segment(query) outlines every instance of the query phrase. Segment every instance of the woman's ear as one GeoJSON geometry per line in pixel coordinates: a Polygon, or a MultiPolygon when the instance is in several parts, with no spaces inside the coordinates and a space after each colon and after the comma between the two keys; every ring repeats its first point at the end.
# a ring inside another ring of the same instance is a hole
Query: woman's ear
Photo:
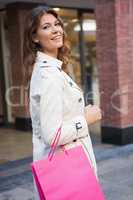
{"type": "Polygon", "coordinates": [[[34,41],[34,42],[39,44],[39,40],[37,39],[32,40],[34,41]]]}
{"type": "Polygon", "coordinates": [[[33,35],[32,39],[34,43],[39,43],[39,41],[37,37],[36,38],[36,34],[33,34],[33,35]]]}

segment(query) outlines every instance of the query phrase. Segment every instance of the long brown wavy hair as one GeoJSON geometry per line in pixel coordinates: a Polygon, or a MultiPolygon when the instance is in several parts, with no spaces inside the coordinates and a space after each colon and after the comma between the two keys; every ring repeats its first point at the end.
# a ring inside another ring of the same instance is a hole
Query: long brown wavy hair
{"type": "MultiPolygon", "coordinates": [[[[31,77],[33,69],[34,64],[36,59],[36,54],[38,50],[41,51],[41,46],[33,41],[34,36],[40,23],[40,20],[43,15],[49,13],[47,14],[51,14],[58,19],[63,29],[64,30],[63,22],[56,12],[52,9],[46,6],[39,6],[37,7],[32,9],[28,14],[25,21],[24,35],[23,42],[23,62],[25,69],[24,68],[25,78],[25,83],[29,81],[31,77]]],[[[63,62],[62,69],[67,72],[67,66],[70,54],[70,45],[67,39],[67,34],[66,36],[65,30],[64,32],[63,39],[63,46],[58,50],[58,54],[57,58],[61,60],[63,62]]]]}

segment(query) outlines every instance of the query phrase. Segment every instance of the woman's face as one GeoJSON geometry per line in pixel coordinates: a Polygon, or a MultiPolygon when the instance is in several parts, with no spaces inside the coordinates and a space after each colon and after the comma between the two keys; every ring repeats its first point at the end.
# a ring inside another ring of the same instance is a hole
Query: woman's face
{"type": "Polygon", "coordinates": [[[43,52],[47,53],[51,52],[56,51],[63,46],[63,32],[64,32],[59,21],[56,17],[51,14],[47,13],[48,14],[45,14],[41,17],[39,26],[36,32],[35,42],[39,43],[41,46],[43,50],[43,52]]]}

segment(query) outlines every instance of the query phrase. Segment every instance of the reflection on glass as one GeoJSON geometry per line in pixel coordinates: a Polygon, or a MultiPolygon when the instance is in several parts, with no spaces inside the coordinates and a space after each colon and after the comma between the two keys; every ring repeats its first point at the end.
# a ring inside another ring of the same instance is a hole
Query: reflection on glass
{"type": "MultiPolygon", "coordinates": [[[[87,31],[91,32],[94,31],[95,33],[96,29],[96,24],[95,20],[91,19],[85,19],[83,22],[83,31],[87,31]]],[[[80,31],[81,29],[79,24],[76,24],[75,28],[74,26],[74,31],[80,31]]]]}

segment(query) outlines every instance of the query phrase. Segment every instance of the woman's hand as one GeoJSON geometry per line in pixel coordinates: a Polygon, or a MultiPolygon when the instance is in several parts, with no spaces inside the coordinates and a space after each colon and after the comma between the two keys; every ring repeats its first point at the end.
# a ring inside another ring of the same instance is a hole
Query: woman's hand
{"type": "Polygon", "coordinates": [[[101,110],[98,106],[89,104],[89,105],[85,107],[85,117],[88,125],[90,125],[100,120],[101,120],[102,117],[101,110]]]}

